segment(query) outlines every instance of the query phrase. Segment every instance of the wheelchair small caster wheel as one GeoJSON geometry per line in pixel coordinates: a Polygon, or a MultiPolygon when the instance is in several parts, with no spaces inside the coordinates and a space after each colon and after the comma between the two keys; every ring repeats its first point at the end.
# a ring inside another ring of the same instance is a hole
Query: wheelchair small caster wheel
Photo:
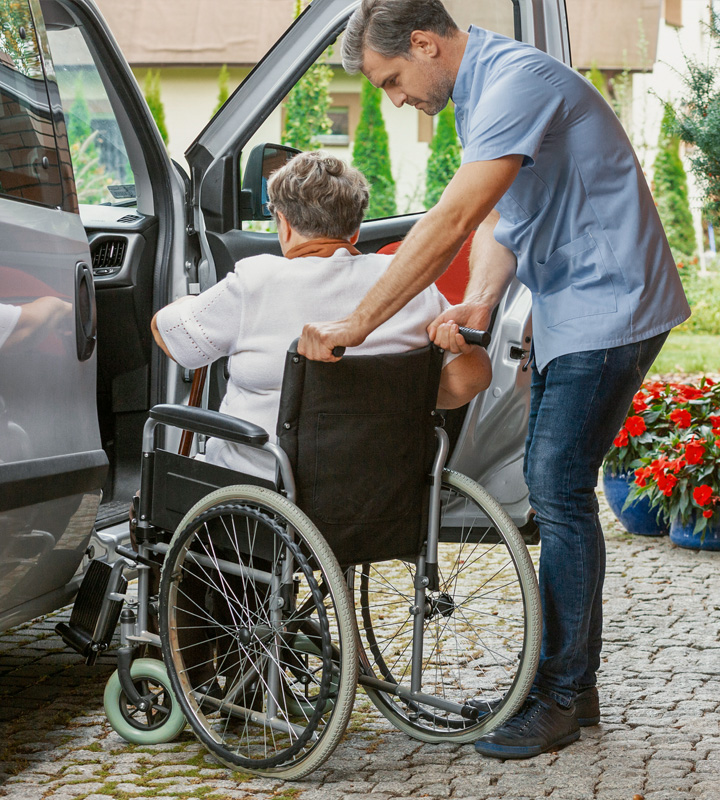
{"type": "Polygon", "coordinates": [[[164,663],[156,659],[140,658],[131,663],[130,673],[137,691],[148,701],[148,707],[142,709],[129,702],[121,686],[117,670],[113,673],[107,683],[104,694],[104,706],[107,717],[114,730],[125,740],[134,744],[157,744],[171,741],[177,737],[186,724],[186,719],[171,690],[168,676],[164,663]]]}

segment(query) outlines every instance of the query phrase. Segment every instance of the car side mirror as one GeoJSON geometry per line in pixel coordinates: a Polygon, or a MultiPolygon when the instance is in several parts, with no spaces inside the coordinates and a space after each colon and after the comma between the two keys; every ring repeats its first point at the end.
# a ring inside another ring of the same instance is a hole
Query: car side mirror
{"type": "Polygon", "coordinates": [[[254,147],[249,156],[245,170],[242,185],[240,208],[240,220],[267,220],[272,216],[267,208],[267,181],[270,175],[302,151],[282,145],[264,143],[254,147]]]}

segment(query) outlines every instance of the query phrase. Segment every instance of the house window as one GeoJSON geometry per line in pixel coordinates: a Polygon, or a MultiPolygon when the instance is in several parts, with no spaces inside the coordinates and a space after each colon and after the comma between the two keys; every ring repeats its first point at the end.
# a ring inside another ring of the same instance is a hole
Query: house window
{"type": "Polygon", "coordinates": [[[665,20],[666,24],[676,27],[682,27],[682,0],[665,0],[665,20]]]}
{"type": "Polygon", "coordinates": [[[350,122],[350,110],[348,106],[332,106],[328,112],[328,117],[333,125],[330,133],[318,137],[321,144],[328,146],[345,146],[349,144],[350,122]]]}

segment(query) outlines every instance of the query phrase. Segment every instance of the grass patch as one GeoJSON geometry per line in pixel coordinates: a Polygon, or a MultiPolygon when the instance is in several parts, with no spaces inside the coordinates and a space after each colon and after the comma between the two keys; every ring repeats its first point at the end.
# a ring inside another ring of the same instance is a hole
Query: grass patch
{"type": "Polygon", "coordinates": [[[672,330],[664,346],[649,372],[651,374],[690,373],[720,373],[720,335],[702,334],[683,332],[672,330]]]}

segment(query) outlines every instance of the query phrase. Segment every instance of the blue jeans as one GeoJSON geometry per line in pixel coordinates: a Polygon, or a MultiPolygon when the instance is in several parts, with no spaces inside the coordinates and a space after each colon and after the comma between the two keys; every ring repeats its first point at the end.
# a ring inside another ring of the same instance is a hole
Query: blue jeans
{"type": "Polygon", "coordinates": [[[625,418],[634,395],[668,335],[664,333],[650,339],[618,347],[569,354],[553,359],[542,374],[533,366],[530,419],[525,458],[525,476],[541,537],[539,580],[543,617],[543,633],[540,662],[534,686],[564,706],[570,706],[577,692],[596,684],[602,641],[602,591],[605,569],[605,547],[595,490],[602,461],[625,418]]]}

